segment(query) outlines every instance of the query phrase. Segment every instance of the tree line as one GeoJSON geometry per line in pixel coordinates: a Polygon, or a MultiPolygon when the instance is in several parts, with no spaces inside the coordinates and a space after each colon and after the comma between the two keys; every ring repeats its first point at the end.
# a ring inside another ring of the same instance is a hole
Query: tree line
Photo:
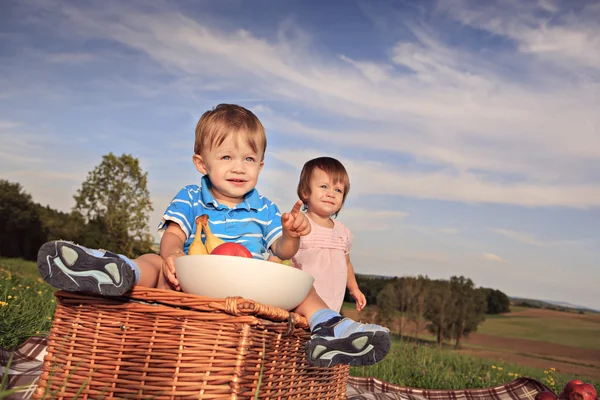
{"type": "Polygon", "coordinates": [[[30,194],[17,182],[0,179],[0,257],[14,257],[35,260],[40,246],[47,241],[61,239],[73,241],[91,248],[103,248],[132,257],[152,251],[153,240],[149,232],[148,221],[152,206],[147,185],[147,173],[143,172],[137,158],[127,154],[119,156],[110,153],[103,156],[100,164],[89,172],[86,179],[74,195],[75,204],[70,212],[59,211],[35,202],[30,194]]]}
{"type": "MultiPolygon", "coordinates": [[[[401,338],[411,336],[416,338],[421,330],[426,329],[435,336],[439,347],[446,340],[454,341],[455,347],[460,347],[461,340],[477,330],[478,325],[485,320],[485,314],[497,314],[510,311],[510,301],[507,295],[497,289],[483,288],[476,288],[472,280],[462,276],[454,276],[447,280],[432,280],[426,276],[389,278],[357,275],[357,280],[369,304],[377,306],[376,315],[366,315],[365,319],[372,319],[376,322],[392,328],[401,338]]],[[[346,301],[353,301],[350,297],[346,301]]]]}

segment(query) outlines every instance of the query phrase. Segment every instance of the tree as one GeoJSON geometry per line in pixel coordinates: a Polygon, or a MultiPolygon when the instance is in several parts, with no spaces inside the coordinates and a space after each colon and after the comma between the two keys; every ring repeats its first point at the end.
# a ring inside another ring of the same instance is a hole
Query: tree
{"type": "Polygon", "coordinates": [[[402,277],[396,281],[397,307],[400,316],[399,327],[399,331],[400,339],[403,339],[405,328],[409,322],[411,310],[414,309],[414,303],[416,299],[416,278],[410,277],[402,277]]]}
{"type": "Polygon", "coordinates": [[[376,320],[379,323],[386,326],[390,326],[394,320],[396,316],[397,312],[397,295],[395,285],[392,283],[390,283],[381,290],[377,296],[377,302],[378,312],[376,320]]]}
{"type": "Polygon", "coordinates": [[[415,285],[415,297],[410,310],[409,311],[409,320],[414,323],[415,327],[415,333],[414,338],[417,339],[422,326],[425,324],[424,317],[425,312],[426,300],[428,295],[428,291],[429,277],[420,275],[416,278],[415,285]]]}
{"type": "Polygon", "coordinates": [[[47,241],[63,239],[83,244],[82,237],[87,228],[83,217],[80,213],[73,211],[70,214],[53,209],[49,206],[42,206],[38,204],[38,211],[44,228],[47,232],[47,241]]]}
{"type": "Polygon", "coordinates": [[[46,240],[47,236],[40,217],[37,206],[32,200],[31,195],[27,194],[19,183],[12,183],[6,180],[0,180],[0,225],[2,228],[0,231],[0,256],[7,257],[19,257],[31,260],[35,260],[39,249],[46,240]]]}
{"type": "Polygon", "coordinates": [[[453,320],[453,315],[455,311],[455,305],[453,301],[453,294],[449,281],[441,280],[435,280],[430,283],[429,296],[427,300],[425,314],[425,319],[432,323],[427,327],[431,333],[436,335],[438,347],[441,347],[443,340],[451,338],[451,324],[453,320]]]}
{"type": "Polygon", "coordinates": [[[485,288],[481,290],[483,290],[486,296],[487,302],[487,314],[496,314],[505,313],[510,311],[510,300],[507,295],[499,290],[485,288]]]}
{"type": "Polygon", "coordinates": [[[477,329],[477,326],[485,319],[484,314],[487,307],[487,299],[482,291],[475,289],[474,284],[471,279],[468,279],[462,276],[458,277],[452,276],[450,280],[450,285],[452,290],[454,303],[454,309],[453,318],[451,322],[451,335],[455,340],[455,347],[459,348],[461,339],[477,329]]]}
{"type": "Polygon", "coordinates": [[[88,225],[86,235],[82,241],[85,245],[109,249],[114,252],[132,256],[151,251],[152,239],[148,231],[148,220],[152,207],[147,186],[147,173],[142,172],[138,159],[126,154],[117,157],[112,152],[102,157],[102,162],[92,171],[88,175],[82,186],[74,197],[76,202],[74,210],[82,214],[88,225]]]}

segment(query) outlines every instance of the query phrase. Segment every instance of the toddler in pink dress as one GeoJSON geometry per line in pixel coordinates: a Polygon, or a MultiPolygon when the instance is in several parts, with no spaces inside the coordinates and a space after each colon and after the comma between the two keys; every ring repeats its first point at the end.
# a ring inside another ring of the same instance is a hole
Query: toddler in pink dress
{"type": "Polygon", "coordinates": [[[292,265],[309,273],[315,278],[314,286],[317,293],[331,309],[340,312],[343,301],[346,287],[355,300],[357,311],[362,310],[366,304],[366,299],[363,293],[359,289],[349,254],[351,245],[351,234],[347,227],[334,219],[341,209],[350,188],[349,178],[345,167],[336,159],[329,157],[320,157],[309,161],[304,166],[301,173],[297,191],[299,198],[303,201],[311,227],[311,232],[307,235],[300,238],[299,250],[292,259],[292,265]]]}

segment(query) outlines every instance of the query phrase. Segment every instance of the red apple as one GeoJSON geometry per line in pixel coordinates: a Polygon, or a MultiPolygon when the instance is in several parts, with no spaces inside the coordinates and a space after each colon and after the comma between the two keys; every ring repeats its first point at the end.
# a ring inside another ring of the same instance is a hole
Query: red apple
{"type": "Polygon", "coordinates": [[[542,391],[536,395],[535,400],[557,400],[557,396],[552,392],[548,391],[542,391]]]}
{"type": "Polygon", "coordinates": [[[597,393],[595,389],[590,383],[584,383],[579,385],[574,385],[571,391],[570,398],[572,400],[596,400],[597,397],[597,393]]]}
{"type": "Polygon", "coordinates": [[[596,400],[597,396],[597,392],[593,386],[580,380],[573,380],[568,382],[561,394],[560,398],[567,400],[596,400]]]}
{"type": "Polygon", "coordinates": [[[210,254],[213,255],[225,255],[243,257],[249,258],[253,258],[249,250],[242,245],[237,243],[230,242],[226,242],[216,247],[210,254]]]}
{"type": "Polygon", "coordinates": [[[569,399],[570,395],[571,392],[574,385],[580,385],[584,383],[583,381],[576,379],[568,382],[565,386],[563,390],[559,395],[559,399],[564,400],[565,400],[569,399]]]}

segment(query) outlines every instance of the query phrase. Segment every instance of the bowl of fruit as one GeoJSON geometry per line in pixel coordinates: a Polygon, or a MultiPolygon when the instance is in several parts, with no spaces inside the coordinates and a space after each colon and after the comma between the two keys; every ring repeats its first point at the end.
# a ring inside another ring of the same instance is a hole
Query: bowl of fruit
{"type": "Polygon", "coordinates": [[[285,310],[292,310],[302,302],[309,292],[315,280],[310,274],[295,268],[278,263],[253,258],[250,252],[242,244],[230,242],[224,242],[212,234],[207,222],[207,216],[203,215],[195,220],[198,226],[195,240],[190,246],[188,255],[175,259],[176,274],[183,291],[195,295],[217,298],[222,298],[238,296],[256,301],[263,304],[281,308],[285,310]],[[200,240],[202,229],[206,237],[205,244],[200,240]]]}

